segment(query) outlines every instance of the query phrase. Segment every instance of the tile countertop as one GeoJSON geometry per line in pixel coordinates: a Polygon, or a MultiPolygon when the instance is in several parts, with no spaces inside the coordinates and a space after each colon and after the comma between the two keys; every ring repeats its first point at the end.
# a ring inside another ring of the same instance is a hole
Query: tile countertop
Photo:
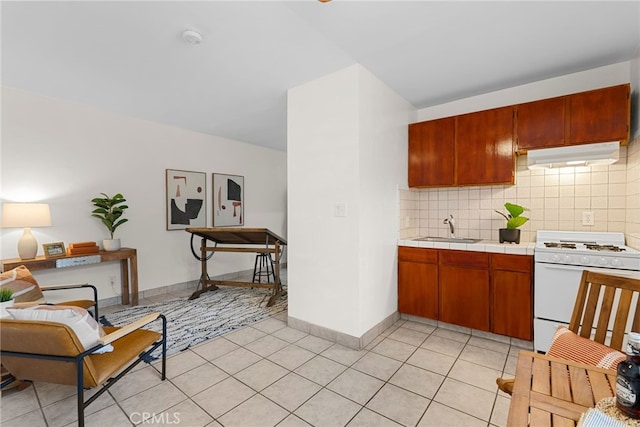
{"type": "Polygon", "coordinates": [[[443,249],[460,250],[484,252],[497,253],[524,255],[534,255],[535,242],[521,242],[520,244],[502,243],[502,244],[497,241],[482,240],[476,243],[468,243],[470,244],[460,243],[432,242],[426,241],[417,241],[412,239],[402,239],[398,240],[398,246],[443,249]]]}

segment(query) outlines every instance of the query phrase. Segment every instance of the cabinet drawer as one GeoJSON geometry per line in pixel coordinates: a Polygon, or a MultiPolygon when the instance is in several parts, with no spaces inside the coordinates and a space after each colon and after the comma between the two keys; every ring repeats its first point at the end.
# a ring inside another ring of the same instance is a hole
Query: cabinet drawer
{"type": "Polygon", "coordinates": [[[489,265],[489,253],[467,251],[447,250],[439,250],[439,265],[458,266],[468,268],[481,268],[488,269],[489,265]]]}
{"type": "Polygon", "coordinates": [[[529,255],[520,255],[498,254],[491,254],[491,268],[494,270],[501,270],[518,272],[531,273],[532,267],[533,257],[529,255]]]}
{"type": "Polygon", "coordinates": [[[401,261],[413,262],[428,263],[437,264],[437,250],[432,249],[409,247],[400,246],[398,249],[398,260],[401,261]]]}

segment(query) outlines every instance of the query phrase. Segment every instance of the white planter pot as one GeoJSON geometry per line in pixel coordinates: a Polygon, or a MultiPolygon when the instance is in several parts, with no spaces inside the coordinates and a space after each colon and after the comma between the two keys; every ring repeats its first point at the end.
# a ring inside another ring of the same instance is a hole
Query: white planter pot
{"type": "Polygon", "coordinates": [[[103,240],[103,247],[105,251],[115,251],[120,250],[121,246],[121,243],[119,238],[117,239],[107,239],[103,240]]]}
{"type": "Polygon", "coordinates": [[[14,299],[12,299],[4,302],[0,302],[0,318],[5,318],[10,316],[6,309],[13,306],[14,304],[14,299]]]}

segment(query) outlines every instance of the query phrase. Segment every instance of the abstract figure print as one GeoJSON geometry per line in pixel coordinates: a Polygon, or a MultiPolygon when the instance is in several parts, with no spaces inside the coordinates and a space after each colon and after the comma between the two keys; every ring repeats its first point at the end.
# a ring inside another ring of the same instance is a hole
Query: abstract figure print
{"type": "Polygon", "coordinates": [[[244,176],[220,174],[213,174],[214,215],[213,220],[214,227],[223,226],[238,226],[244,224],[244,176]]]}
{"type": "Polygon", "coordinates": [[[206,227],[206,206],[205,202],[206,192],[206,173],[166,169],[166,176],[167,202],[167,230],[182,230],[188,227],[206,227]]]}

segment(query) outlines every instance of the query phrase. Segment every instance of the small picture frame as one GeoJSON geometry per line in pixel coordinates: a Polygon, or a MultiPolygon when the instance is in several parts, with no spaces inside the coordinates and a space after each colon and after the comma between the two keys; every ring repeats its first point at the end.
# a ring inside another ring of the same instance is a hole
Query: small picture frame
{"type": "Polygon", "coordinates": [[[46,258],[51,258],[58,257],[66,255],[65,247],[63,242],[56,242],[54,243],[49,243],[43,244],[43,248],[44,254],[46,258]]]}

